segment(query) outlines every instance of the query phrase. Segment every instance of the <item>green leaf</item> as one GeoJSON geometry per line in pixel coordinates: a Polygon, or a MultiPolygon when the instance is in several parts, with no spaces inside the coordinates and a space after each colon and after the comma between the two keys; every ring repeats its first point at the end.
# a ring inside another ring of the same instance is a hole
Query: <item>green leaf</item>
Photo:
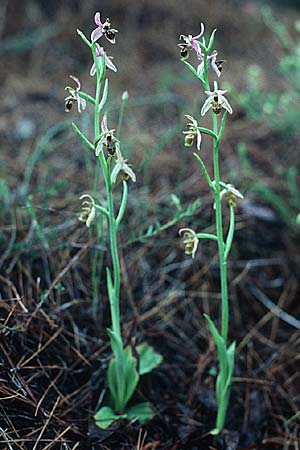
{"type": "Polygon", "coordinates": [[[127,418],[126,414],[119,415],[115,414],[111,407],[105,406],[103,406],[94,416],[94,418],[97,426],[103,429],[104,429],[108,428],[111,424],[114,421],[127,418]]]}
{"type": "Polygon", "coordinates": [[[171,200],[173,204],[178,211],[182,211],[182,208],[180,200],[176,194],[171,194],[171,200]]]}
{"type": "Polygon", "coordinates": [[[92,47],[92,45],[85,35],[81,30],[78,29],[76,30],[78,34],[86,45],[90,48],[92,47]]]}
{"type": "Polygon", "coordinates": [[[151,346],[146,343],[143,343],[137,347],[137,351],[139,355],[139,375],[143,375],[150,372],[155,368],[161,363],[163,359],[161,355],[154,350],[152,346],[151,346]]]}
{"type": "Polygon", "coordinates": [[[189,63],[187,61],[183,61],[182,59],[182,62],[187,66],[194,76],[198,79],[203,83],[203,81],[202,77],[199,76],[196,69],[189,63]]]}
{"type": "Polygon", "coordinates": [[[235,363],[234,365],[235,350],[236,344],[234,341],[227,350],[227,361],[228,369],[227,378],[225,386],[226,389],[229,390],[231,384],[233,372],[235,363]]]}
{"type": "Polygon", "coordinates": [[[114,331],[118,332],[119,335],[121,333],[120,326],[119,307],[118,303],[118,299],[116,298],[116,294],[111,275],[109,268],[106,268],[107,282],[107,287],[109,299],[109,301],[112,313],[112,327],[114,331]]]}
{"type": "Polygon", "coordinates": [[[126,413],[129,420],[131,420],[138,419],[143,424],[146,420],[150,420],[154,415],[154,413],[150,406],[151,405],[147,402],[143,402],[133,406],[126,409],[126,413]]]}
{"type": "Polygon", "coordinates": [[[107,282],[107,287],[110,301],[114,302],[115,293],[114,291],[113,284],[110,271],[109,268],[106,268],[107,282]]]}
{"type": "Polygon", "coordinates": [[[123,350],[121,338],[117,336],[115,332],[109,329],[107,329],[107,332],[110,338],[111,343],[111,347],[114,354],[117,358],[122,358],[123,355],[122,354],[123,350]]]}
{"type": "Polygon", "coordinates": [[[226,345],[223,338],[219,333],[217,329],[212,321],[208,315],[204,314],[204,316],[208,322],[209,327],[217,347],[219,360],[221,365],[225,363],[226,365],[227,361],[227,358],[226,345]]]}
{"type": "Polygon", "coordinates": [[[98,113],[100,113],[104,106],[107,100],[108,94],[108,79],[106,79],[104,85],[102,97],[98,107],[98,113]]]}
{"type": "Polygon", "coordinates": [[[203,37],[201,41],[198,41],[200,47],[203,52],[205,57],[207,56],[207,50],[205,38],[203,37]]]}
{"type": "Polygon", "coordinates": [[[114,406],[115,406],[117,410],[119,406],[122,402],[122,393],[118,391],[120,391],[118,380],[118,376],[116,359],[114,357],[110,362],[108,368],[108,373],[107,371],[109,389],[111,394],[114,401],[114,406]]]}
{"type": "Polygon", "coordinates": [[[106,71],[106,67],[105,56],[104,54],[99,58],[96,58],[98,62],[100,58],[100,61],[99,67],[100,69],[100,78],[102,82],[103,79],[106,71]]]}
{"type": "Polygon", "coordinates": [[[214,42],[215,34],[217,30],[215,29],[214,29],[211,34],[208,45],[207,49],[207,53],[211,53],[210,52],[212,49],[214,42]]]}
{"type": "Polygon", "coordinates": [[[137,362],[136,358],[132,354],[132,350],[129,346],[124,349],[124,381],[125,385],[124,400],[123,398],[124,403],[124,407],[130,399],[134,392],[139,380],[139,375],[136,368],[137,366],[137,362]]]}
{"type": "Polygon", "coordinates": [[[71,125],[73,130],[76,134],[77,134],[84,144],[89,148],[94,151],[94,146],[84,135],[79,129],[75,123],[73,121],[71,125]]]}
{"type": "Polygon", "coordinates": [[[124,400],[125,385],[124,374],[124,352],[121,339],[113,331],[108,329],[107,331],[110,337],[111,345],[114,355],[109,364],[108,371],[108,383],[110,391],[114,401],[114,405],[116,410],[121,410],[125,407],[124,400]]]}
{"type": "Polygon", "coordinates": [[[227,352],[226,345],[223,338],[219,333],[217,329],[212,321],[207,314],[203,314],[208,322],[209,327],[215,342],[218,352],[219,366],[219,373],[217,377],[216,384],[216,395],[218,402],[222,402],[223,397],[226,393],[225,385],[228,377],[228,371],[227,352]]]}

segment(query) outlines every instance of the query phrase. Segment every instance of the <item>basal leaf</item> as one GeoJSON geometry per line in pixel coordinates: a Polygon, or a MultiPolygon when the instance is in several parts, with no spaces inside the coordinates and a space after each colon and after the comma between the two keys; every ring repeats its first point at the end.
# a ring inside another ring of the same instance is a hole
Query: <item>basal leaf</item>
{"type": "Polygon", "coordinates": [[[105,406],[103,406],[94,416],[95,422],[97,426],[103,429],[104,429],[108,428],[111,424],[113,422],[117,420],[124,419],[128,416],[125,414],[119,415],[115,414],[111,407],[105,406]]]}
{"type": "Polygon", "coordinates": [[[139,379],[139,375],[136,368],[137,366],[137,361],[135,357],[133,357],[131,348],[129,346],[124,349],[124,381],[125,385],[124,402],[124,407],[131,397],[138,383],[139,379]]]}
{"type": "Polygon", "coordinates": [[[231,384],[234,367],[235,348],[236,344],[234,341],[227,350],[227,360],[228,370],[226,384],[225,386],[227,390],[229,389],[231,384]]]}
{"type": "Polygon", "coordinates": [[[133,406],[126,409],[126,413],[129,420],[139,419],[140,423],[144,423],[146,420],[150,420],[154,415],[154,413],[151,408],[149,403],[148,402],[144,402],[133,406]]]}
{"type": "Polygon", "coordinates": [[[119,404],[120,398],[119,386],[118,384],[116,362],[115,358],[114,358],[109,362],[107,377],[108,375],[108,383],[110,392],[114,401],[114,405],[116,406],[119,404]]]}
{"type": "Polygon", "coordinates": [[[154,348],[146,343],[143,343],[137,347],[137,351],[139,355],[139,375],[143,375],[150,372],[162,362],[162,356],[154,350],[154,348]]]}
{"type": "Polygon", "coordinates": [[[111,345],[114,355],[112,359],[109,364],[108,371],[108,382],[110,391],[114,400],[114,406],[116,410],[122,410],[125,405],[123,400],[125,391],[124,366],[124,352],[121,339],[111,330],[107,330],[111,340],[111,345]]]}

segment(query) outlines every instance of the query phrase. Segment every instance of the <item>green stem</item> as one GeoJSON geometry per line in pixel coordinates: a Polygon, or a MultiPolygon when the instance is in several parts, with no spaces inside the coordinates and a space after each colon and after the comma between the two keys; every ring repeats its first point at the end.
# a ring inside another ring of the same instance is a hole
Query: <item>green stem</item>
{"type": "MultiPolygon", "coordinates": [[[[229,314],[228,301],[227,272],[227,261],[225,255],[225,245],[223,237],[222,208],[220,193],[220,183],[219,160],[219,139],[214,139],[214,150],[213,159],[215,183],[215,207],[216,227],[218,242],[219,254],[221,286],[221,301],[222,305],[221,322],[221,333],[225,343],[227,343],[229,314]]],[[[213,125],[215,134],[218,135],[218,118],[213,112],[213,125]]]]}
{"type": "Polygon", "coordinates": [[[95,204],[95,208],[98,210],[107,217],[109,217],[109,214],[107,210],[105,210],[107,209],[101,206],[102,205],[95,204]]]}
{"type": "MultiPolygon", "coordinates": [[[[103,151],[100,151],[98,159],[99,158],[105,181],[107,200],[107,205],[109,225],[110,246],[113,268],[113,278],[114,298],[112,302],[110,302],[111,313],[111,317],[114,318],[113,323],[113,330],[118,338],[122,341],[120,321],[119,303],[120,281],[120,268],[117,244],[117,230],[116,221],[114,215],[114,209],[112,187],[109,165],[106,159],[103,151]]],[[[95,140],[100,134],[100,110],[99,106],[100,102],[101,85],[105,75],[105,64],[104,55],[100,60],[100,65],[96,53],[96,47],[94,43],[92,46],[92,51],[96,69],[97,80],[94,115],[94,130],[95,140]]],[[[122,379],[117,381],[122,383],[122,379]]]]}
{"type": "Polygon", "coordinates": [[[198,125],[197,129],[201,132],[205,134],[209,135],[215,139],[219,138],[218,137],[213,131],[204,127],[199,127],[198,125]]]}
{"type": "Polygon", "coordinates": [[[196,236],[198,239],[208,239],[216,241],[218,241],[218,240],[217,236],[207,233],[197,233],[196,236]]]}
{"type": "Polygon", "coordinates": [[[114,208],[112,190],[112,184],[109,176],[106,180],[107,198],[107,203],[109,215],[109,225],[110,243],[112,260],[113,268],[113,282],[115,297],[115,315],[118,319],[117,327],[113,331],[121,338],[120,318],[119,307],[120,278],[120,268],[118,251],[117,242],[117,227],[116,220],[114,216],[114,208]]]}

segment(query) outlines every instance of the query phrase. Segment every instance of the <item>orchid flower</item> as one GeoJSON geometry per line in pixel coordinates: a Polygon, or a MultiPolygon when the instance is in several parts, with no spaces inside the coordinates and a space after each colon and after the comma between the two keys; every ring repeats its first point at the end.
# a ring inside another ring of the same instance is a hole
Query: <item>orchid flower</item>
{"type": "Polygon", "coordinates": [[[194,138],[197,137],[197,148],[200,152],[201,139],[202,140],[201,134],[198,128],[198,124],[196,120],[191,116],[189,115],[185,115],[190,122],[187,125],[187,131],[182,131],[185,136],[185,146],[189,146],[188,147],[192,146],[194,142],[194,138]]]}
{"type": "Polygon", "coordinates": [[[131,168],[127,163],[127,161],[123,156],[120,150],[119,145],[116,149],[116,153],[117,157],[116,160],[116,164],[111,174],[111,179],[112,183],[115,183],[119,173],[122,173],[125,177],[126,178],[131,178],[132,182],[136,182],[136,176],[134,172],[131,168]]]}
{"type": "Polygon", "coordinates": [[[200,33],[197,35],[193,37],[192,35],[180,35],[180,39],[184,42],[177,45],[181,48],[181,55],[183,59],[187,59],[189,56],[189,51],[193,48],[196,52],[198,59],[203,58],[203,55],[201,51],[201,48],[198,41],[203,35],[204,33],[204,25],[205,24],[201,23],[200,33]]]}
{"type": "MultiPolygon", "coordinates": [[[[104,54],[105,59],[105,63],[107,68],[111,69],[112,71],[116,72],[117,70],[116,66],[114,65],[112,61],[112,57],[108,56],[107,54],[101,46],[97,43],[96,46],[96,56],[98,59],[102,57],[104,54]]],[[[96,72],[96,67],[94,62],[90,70],[90,75],[93,76],[94,76],[96,72]]]]}
{"type": "Polygon", "coordinates": [[[193,260],[198,247],[199,241],[196,234],[192,229],[187,228],[183,228],[179,230],[179,234],[181,237],[183,233],[183,242],[185,246],[185,254],[190,255],[192,255],[193,260]]]}
{"type": "Polygon", "coordinates": [[[239,199],[244,199],[244,197],[239,190],[238,190],[231,184],[227,184],[226,188],[221,191],[220,193],[220,197],[221,199],[225,196],[227,199],[229,205],[233,207],[236,207],[236,200],[239,199]]]}
{"type": "Polygon", "coordinates": [[[99,39],[104,35],[108,41],[112,43],[113,44],[115,44],[115,36],[118,31],[119,30],[113,29],[111,27],[110,20],[108,17],[103,24],[101,21],[101,17],[99,12],[97,12],[94,17],[95,23],[97,26],[97,28],[93,30],[91,34],[91,38],[92,42],[96,42],[99,39]]]}
{"type": "MultiPolygon", "coordinates": [[[[225,188],[220,192],[220,195],[221,201],[225,196],[227,200],[229,205],[229,206],[234,207],[232,208],[236,207],[237,198],[238,199],[244,200],[244,197],[240,191],[235,188],[232,184],[227,184],[225,188]]],[[[215,202],[214,201],[213,208],[215,211],[216,207],[215,202]]]]}
{"type": "Polygon", "coordinates": [[[78,78],[72,75],[68,76],[77,84],[77,87],[75,88],[68,86],[64,87],[69,93],[69,94],[65,99],[65,112],[69,112],[71,110],[74,103],[77,103],[78,112],[81,113],[81,110],[84,110],[86,107],[86,100],[80,97],[79,94],[81,88],[81,84],[78,78]]]}
{"type": "Polygon", "coordinates": [[[191,44],[192,48],[196,51],[197,56],[200,54],[202,54],[200,46],[198,42],[199,39],[203,36],[204,32],[204,25],[202,22],[200,28],[200,33],[197,35],[193,37],[192,35],[188,35],[188,39],[191,44]]]}
{"type": "Polygon", "coordinates": [[[212,69],[216,74],[219,78],[221,75],[221,68],[220,63],[222,64],[222,60],[221,63],[220,60],[218,65],[217,56],[218,54],[215,50],[210,56],[208,56],[209,61],[210,59],[210,65],[212,69]]]}
{"type": "Polygon", "coordinates": [[[88,200],[83,201],[82,206],[82,211],[79,217],[79,220],[85,223],[87,227],[90,227],[91,222],[95,219],[96,213],[95,202],[93,198],[89,195],[85,194],[80,197],[80,200],[87,198],[88,200]]]}
{"type": "Polygon", "coordinates": [[[209,109],[212,108],[212,109],[215,114],[219,114],[220,113],[222,108],[226,109],[231,115],[232,113],[232,109],[228,101],[224,96],[227,92],[226,90],[222,90],[218,89],[218,85],[216,81],[214,81],[214,91],[205,91],[205,92],[208,96],[207,100],[205,102],[202,107],[201,111],[201,115],[204,116],[209,109]]]}
{"type": "Polygon", "coordinates": [[[119,145],[119,141],[117,139],[114,135],[115,128],[110,130],[108,128],[107,121],[107,117],[105,113],[101,122],[101,133],[100,138],[97,143],[97,144],[95,153],[98,157],[104,146],[106,147],[110,156],[114,156],[115,152],[119,145]]]}

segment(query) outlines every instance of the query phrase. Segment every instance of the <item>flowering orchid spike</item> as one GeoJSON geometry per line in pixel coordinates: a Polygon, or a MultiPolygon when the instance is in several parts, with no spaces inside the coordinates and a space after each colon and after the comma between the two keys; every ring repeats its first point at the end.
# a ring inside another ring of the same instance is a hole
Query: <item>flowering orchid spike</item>
{"type": "Polygon", "coordinates": [[[104,35],[108,41],[112,43],[113,44],[115,44],[116,40],[115,41],[116,34],[119,31],[111,28],[110,20],[108,17],[103,24],[101,21],[101,17],[99,12],[97,12],[94,17],[95,23],[97,26],[97,28],[93,30],[91,34],[91,38],[92,42],[95,42],[99,39],[104,35]]]}
{"type": "Polygon", "coordinates": [[[81,110],[84,110],[86,107],[86,100],[80,97],[79,94],[81,88],[81,84],[79,79],[76,77],[72,75],[68,76],[76,83],[77,87],[75,88],[68,86],[64,87],[69,93],[69,94],[65,99],[65,112],[69,112],[71,110],[74,103],[77,103],[78,112],[81,113],[81,110]]]}
{"type": "Polygon", "coordinates": [[[202,138],[201,134],[198,128],[198,124],[196,120],[191,116],[189,115],[185,115],[190,122],[186,125],[187,131],[182,131],[185,136],[185,146],[189,147],[193,145],[195,136],[197,139],[197,150],[200,151],[201,142],[202,138]]]}
{"type": "Polygon", "coordinates": [[[208,96],[208,98],[203,105],[201,111],[201,115],[204,116],[211,107],[214,113],[214,114],[218,115],[223,107],[226,110],[231,114],[232,114],[232,110],[231,106],[228,101],[224,96],[227,92],[226,90],[222,90],[218,89],[218,85],[216,81],[214,81],[214,91],[205,91],[205,92],[208,96]]]}
{"type": "MultiPolygon", "coordinates": [[[[104,54],[105,59],[105,63],[106,67],[110,69],[115,72],[117,72],[117,68],[116,67],[113,63],[112,60],[113,59],[112,57],[107,55],[107,54],[101,46],[97,43],[96,46],[96,56],[99,60],[104,54]]],[[[90,75],[93,76],[94,76],[96,72],[96,67],[94,62],[90,70],[90,75]]]]}
{"type": "Polygon", "coordinates": [[[136,176],[134,172],[131,167],[127,164],[127,160],[125,159],[124,158],[121,152],[119,145],[116,148],[116,153],[117,157],[116,160],[116,164],[111,174],[111,179],[112,183],[115,183],[119,174],[122,174],[123,177],[126,181],[129,177],[133,182],[136,182],[136,176]]]}
{"type": "Polygon", "coordinates": [[[196,233],[191,229],[187,228],[183,228],[179,230],[179,235],[182,236],[184,245],[185,245],[185,254],[190,255],[191,255],[193,259],[197,250],[199,242],[199,240],[196,235],[196,233]]]}
{"type": "Polygon", "coordinates": [[[95,218],[96,214],[95,202],[93,198],[89,195],[85,194],[80,197],[80,200],[87,198],[87,200],[83,201],[82,206],[82,211],[79,217],[79,220],[85,223],[87,227],[90,227],[91,223],[95,218]]]}

